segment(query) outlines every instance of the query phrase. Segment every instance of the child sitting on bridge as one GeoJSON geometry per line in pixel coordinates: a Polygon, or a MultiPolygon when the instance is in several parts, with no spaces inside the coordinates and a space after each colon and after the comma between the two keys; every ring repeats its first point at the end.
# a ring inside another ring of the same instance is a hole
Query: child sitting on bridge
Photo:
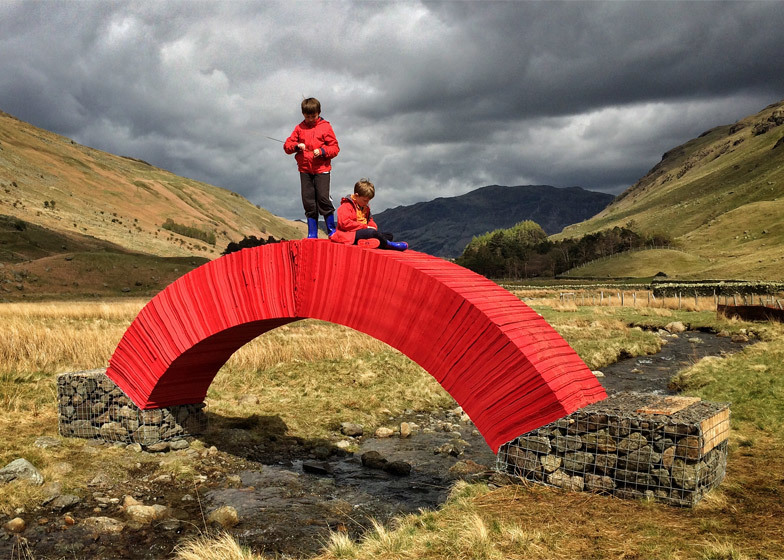
{"type": "Polygon", "coordinates": [[[368,248],[390,249],[404,251],[408,248],[408,244],[404,242],[394,242],[392,233],[378,232],[378,226],[372,217],[369,206],[369,202],[375,195],[374,185],[367,179],[362,178],[354,185],[354,194],[342,198],[341,203],[337,211],[337,231],[329,237],[333,241],[345,244],[353,244],[368,248]]]}

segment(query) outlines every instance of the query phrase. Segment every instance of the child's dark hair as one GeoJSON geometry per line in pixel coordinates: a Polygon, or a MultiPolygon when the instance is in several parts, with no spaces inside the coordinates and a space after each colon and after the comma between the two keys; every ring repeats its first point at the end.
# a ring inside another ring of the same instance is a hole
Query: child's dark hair
{"type": "Polygon", "coordinates": [[[321,109],[320,102],[315,98],[310,97],[303,100],[301,106],[302,114],[304,115],[321,114],[321,109]]]}
{"type": "Polygon", "coordinates": [[[366,178],[362,178],[355,184],[354,189],[354,193],[360,196],[367,197],[371,200],[375,194],[375,189],[373,184],[366,178]]]}

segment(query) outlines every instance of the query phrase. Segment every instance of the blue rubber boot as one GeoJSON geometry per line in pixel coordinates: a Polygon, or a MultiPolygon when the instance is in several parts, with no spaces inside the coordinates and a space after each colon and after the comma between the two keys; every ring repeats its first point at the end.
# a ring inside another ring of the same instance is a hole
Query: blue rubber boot
{"type": "Polygon", "coordinates": [[[327,229],[327,235],[330,236],[336,231],[336,225],[335,220],[334,213],[331,213],[325,216],[325,221],[327,229]]]}
{"type": "Polygon", "coordinates": [[[308,233],[307,238],[318,238],[318,222],[317,218],[307,218],[308,229],[308,233]]]}
{"type": "Polygon", "coordinates": [[[408,249],[408,244],[405,242],[401,242],[387,241],[386,245],[387,245],[388,250],[389,249],[400,251],[404,251],[408,249]]]}

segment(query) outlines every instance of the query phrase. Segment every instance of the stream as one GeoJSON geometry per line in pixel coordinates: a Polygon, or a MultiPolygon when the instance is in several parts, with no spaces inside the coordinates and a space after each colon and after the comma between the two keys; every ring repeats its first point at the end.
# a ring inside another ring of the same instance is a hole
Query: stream
{"type": "MultiPolygon", "coordinates": [[[[200,486],[161,479],[144,467],[128,468],[126,480],[103,488],[88,488],[81,502],[67,512],[78,521],[71,526],[61,523],[63,512],[53,513],[43,506],[26,514],[28,527],[22,536],[31,555],[38,560],[61,558],[107,558],[132,560],[170,558],[179,539],[198,535],[208,528],[206,515],[223,506],[231,506],[239,515],[239,523],[228,529],[241,545],[278,559],[307,557],[320,551],[334,530],[358,539],[375,521],[386,524],[392,517],[442,506],[457,478],[482,478],[492,473],[496,458],[481,435],[460,409],[422,413],[409,411],[401,417],[389,418],[385,425],[398,428],[403,421],[417,425],[410,437],[402,438],[397,434],[381,439],[370,434],[348,439],[355,450],[352,454],[337,446],[304,441],[288,435],[285,425],[255,425],[244,419],[205,442],[218,448],[208,455],[190,449],[183,452],[196,471],[207,474],[200,486]],[[111,499],[121,500],[129,494],[146,503],[166,504],[171,511],[170,518],[145,527],[126,526],[121,532],[97,534],[77,520],[100,515],[123,519],[122,510],[104,505],[111,499]],[[261,445],[247,443],[248,430],[255,430],[267,439],[261,445]],[[469,469],[461,475],[454,470],[461,466],[469,469]]],[[[667,382],[674,374],[702,358],[736,352],[746,344],[710,333],[691,331],[676,336],[663,334],[666,343],[657,354],[624,359],[603,368],[599,380],[609,393],[624,391],[668,393],[667,382]]],[[[0,531],[0,557],[22,557],[18,537],[0,531]]],[[[99,453],[101,447],[87,444],[86,451],[99,453]]]]}

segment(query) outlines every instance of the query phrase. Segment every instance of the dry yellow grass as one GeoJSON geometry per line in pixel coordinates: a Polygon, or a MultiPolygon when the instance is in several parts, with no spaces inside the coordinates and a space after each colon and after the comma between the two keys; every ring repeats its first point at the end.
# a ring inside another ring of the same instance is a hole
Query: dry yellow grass
{"type": "Polygon", "coordinates": [[[577,289],[568,291],[560,290],[536,289],[515,289],[511,291],[529,305],[544,306],[563,311],[575,311],[581,307],[627,307],[642,310],[660,310],[665,313],[669,310],[694,311],[715,311],[717,301],[712,297],[656,297],[652,295],[650,291],[608,290],[595,290],[577,289]]]}
{"type": "MultiPolygon", "coordinates": [[[[727,481],[694,510],[580,494],[571,494],[543,487],[508,487],[492,490],[482,485],[458,484],[442,510],[403,517],[386,526],[376,523],[358,543],[341,534],[331,535],[321,559],[346,558],[411,559],[417,558],[554,559],[588,557],[655,559],[777,557],[778,523],[765,520],[782,507],[770,481],[760,486],[761,473],[781,474],[781,443],[759,432],[752,419],[766,416],[768,426],[780,426],[780,390],[771,383],[781,378],[781,330],[771,329],[771,341],[709,370],[710,377],[727,381],[710,383],[725,392],[706,396],[733,401],[733,421],[741,420],[742,437],[733,437],[727,481]],[[758,394],[764,380],[772,384],[764,399],[758,394]],[[733,384],[749,388],[744,392],[725,393],[733,384]],[[746,369],[753,378],[751,382],[737,380],[746,369]]],[[[239,350],[220,371],[210,389],[209,402],[218,415],[240,417],[261,414],[280,416],[293,434],[318,438],[340,419],[376,422],[382,409],[433,408],[448,404],[449,397],[425,371],[382,343],[345,327],[312,321],[301,321],[273,330],[239,350]],[[239,397],[256,394],[258,402],[245,406],[239,397]]],[[[0,463],[24,454],[48,479],[64,480],[64,490],[83,487],[98,468],[80,440],[67,440],[61,449],[42,452],[31,444],[37,436],[57,434],[54,372],[104,366],[119,338],[144,302],[0,304],[0,429],[0,463]],[[24,353],[12,350],[23,341],[26,345],[24,353]],[[11,328],[15,329],[15,343],[9,343],[11,328]]],[[[628,317],[645,317],[653,326],[677,319],[717,323],[715,314],[662,308],[581,307],[550,298],[550,306],[536,306],[582,355],[600,361],[623,347],[634,353],[649,345],[648,332],[628,328],[628,317]]],[[[252,560],[261,559],[224,534],[213,539],[206,535],[177,549],[178,559],[252,560]]],[[[40,489],[13,483],[0,488],[0,511],[8,513],[41,501],[40,489]]],[[[125,466],[108,449],[101,469],[123,477],[125,466]]],[[[154,467],[176,475],[188,472],[188,465],[172,462],[154,467]]],[[[695,375],[708,371],[695,367],[695,375]]]]}
{"type": "Polygon", "coordinates": [[[232,536],[226,533],[222,533],[215,536],[206,535],[184,542],[175,549],[175,560],[249,560],[260,559],[261,557],[251,552],[237,543],[232,536]]]}

